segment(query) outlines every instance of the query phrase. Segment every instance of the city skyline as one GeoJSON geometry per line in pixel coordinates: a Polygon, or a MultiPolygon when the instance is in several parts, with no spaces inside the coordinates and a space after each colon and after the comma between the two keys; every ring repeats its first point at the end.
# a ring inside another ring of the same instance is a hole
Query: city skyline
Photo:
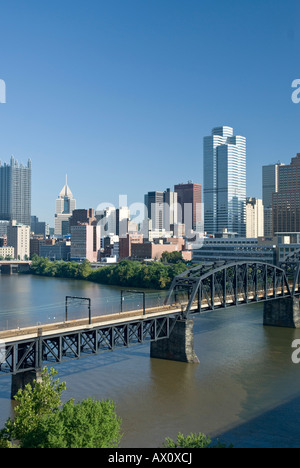
{"type": "Polygon", "coordinates": [[[142,201],[145,193],[191,180],[203,185],[203,164],[202,139],[216,126],[230,126],[247,138],[248,155],[247,174],[247,196],[261,198],[261,176],[257,178],[257,167],[281,161],[287,163],[300,149],[298,125],[300,106],[292,102],[292,83],[300,75],[297,60],[300,45],[297,18],[300,6],[296,1],[285,2],[251,1],[224,3],[191,0],[187,6],[178,0],[147,4],[132,0],[125,4],[119,0],[112,5],[101,1],[88,4],[81,1],[72,1],[72,8],[55,0],[46,6],[32,0],[25,3],[18,0],[12,4],[4,4],[1,8],[2,25],[0,37],[5,46],[1,52],[1,77],[6,83],[6,103],[0,105],[1,139],[0,160],[7,160],[13,153],[18,160],[33,159],[32,213],[52,224],[55,202],[66,172],[80,207],[96,206],[105,200],[116,205],[119,194],[128,194],[129,202],[142,201]]]}

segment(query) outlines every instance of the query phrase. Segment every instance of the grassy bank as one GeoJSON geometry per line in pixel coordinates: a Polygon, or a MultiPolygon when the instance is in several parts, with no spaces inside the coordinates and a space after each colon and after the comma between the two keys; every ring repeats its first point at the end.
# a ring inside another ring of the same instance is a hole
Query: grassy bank
{"type": "Polygon", "coordinates": [[[86,261],[82,263],[72,262],[56,261],[52,262],[47,258],[34,256],[29,273],[36,275],[43,276],[65,278],[71,278],[91,281],[102,284],[109,285],[150,289],[168,289],[174,277],[186,270],[187,266],[183,261],[175,264],[164,264],[160,262],[154,262],[148,265],[135,261],[124,260],[115,265],[109,265],[92,270],[89,262],[86,261]]]}

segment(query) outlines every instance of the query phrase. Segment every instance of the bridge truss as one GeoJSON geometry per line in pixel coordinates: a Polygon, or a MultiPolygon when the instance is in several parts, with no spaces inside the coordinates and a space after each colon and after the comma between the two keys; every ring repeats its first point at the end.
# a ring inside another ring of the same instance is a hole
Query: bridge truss
{"type": "Polygon", "coordinates": [[[107,351],[112,351],[118,348],[128,347],[132,345],[161,340],[169,337],[177,320],[181,317],[180,313],[175,314],[129,321],[123,323],[91,327],[87,329],[81,329],[77,331],[66,331],[62,333],[42,336],[38,334],[34,338],[24,339],[18,337],[15,341],[3,343],[2,348],[0,342],[0,375],[7,374],[14,374],[41,369],[46,363],[60,363],[72,359],[78,359],[85,356],[89,356],[101,353],[107,351]]]}
{"type": "Polygon", "coordinates": [[[183,316],[187,318],[192,312],[199,312],[221,308],[271,300],[281,297],[290,297],[300,291],[299,278],[299,266],[289,264],[288,271],[280,267],[259,262],[240,262],[238,263],[212,263],[199,265],[181,274],[174,279],[170,289],[165,304],[178,303],[178,297],[185,308],[183,316]]]}

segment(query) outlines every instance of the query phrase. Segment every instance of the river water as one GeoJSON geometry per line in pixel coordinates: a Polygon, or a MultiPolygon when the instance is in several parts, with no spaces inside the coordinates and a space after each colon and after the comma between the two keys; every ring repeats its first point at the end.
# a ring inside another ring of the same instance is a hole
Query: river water
{"type": "MultiPolygon", "coordinates": [[[[120,447],[138,448],[143,447],[161,447],[166,437],[175,438],[178,433],[201,432],[238,447],[300,447],[300,365],[294,364],[291,359],[293,339],[300,339],[300,330],[283,329],[263,326],[263,306],[256,304],[207,313],[194,317],[195,350],[201,364],[195,365],[149,358],[150,344],[136,346],[57,365],[58,378],[67,383],[67,390],[63,395],[64,402],[69,399],[82,400],[89,396],[99,399],[112,399],[123,422],[122,428],[124,435],[120,447]]],[[[64,319],[64,304],[66,295],[91,298],[93,315],[98,309],[110,314],[120,306],[120,288],[108,287],[82,281],[14,275],[0,277],[0,329],[28,326],[40,322],[59,321],[64,319]]],[[[10,376],[2,376],[0,380],[0,428],[12,413],[12,404],[10,398],[10,376]]],[[[72,318],[87,312],[74,302],[70,308],[72,318]]]]}

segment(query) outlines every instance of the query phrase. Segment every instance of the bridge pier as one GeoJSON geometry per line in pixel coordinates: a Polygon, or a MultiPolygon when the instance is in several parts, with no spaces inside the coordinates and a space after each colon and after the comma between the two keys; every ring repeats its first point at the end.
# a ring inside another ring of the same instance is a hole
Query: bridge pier
{"type": "Polygon", "coordinates": [[[150,355],[151,358],[155,358],[191,363],[199,363],[199,359],[195,353],[194,348],[193,320],[180,319],[176,321],[175,325],[169,338],[151,342],[150,355]]]}
{"type": "Polygon", "coordinates": [[[1,274],[4,275],[12,275],[12,265],[10,264],[2,264],[1,267],[1,274]]]}
{"type": "Polygon", "coordinates": [[[22,389],[23,390],[27,384],[33,384],[34,380],[38,381],[36,382],[41,382],[42,380],[41,376],[42,372],[41,370],[30,370],[32,371],[28,371],[20,373],[14,374],[12,375],[11,388],[11,399],[13,400],[15,395],[17,394],[18,390],[22,389]]]}
{"type": "Polygon", "coordinates": [[[264,317],[263,324],[266,326],[273,326],[291,328],[300,328],[300,302],[299,297],[295,297],[280,298],[273,300],[264,302],[264,317]]]}

